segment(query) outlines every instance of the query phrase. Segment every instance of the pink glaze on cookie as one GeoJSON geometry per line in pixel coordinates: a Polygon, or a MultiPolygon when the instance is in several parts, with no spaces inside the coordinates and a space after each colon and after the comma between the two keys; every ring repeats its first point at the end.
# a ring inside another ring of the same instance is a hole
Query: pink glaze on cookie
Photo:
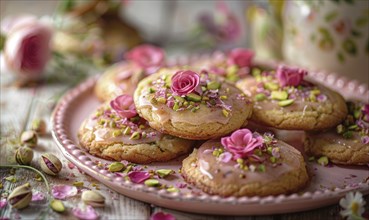
{"type": "Polygon", "coordinates": [[[182,70],[177,72],[171,78],[171,74],[166,74],[151,83],[148,88],[144,89],[138,100],[138,106],[151,108],[159,118],[158,122],[164,123],[170,120],[175,123],[178,122],[184,122],[194,125],[198,125],[206,123],[217,122],[223,124],[227,124],[232,116],[232,106],[237,105],[243,105],[250,102],[238,89],[229,86],[220,79],[216,77],[209,77],[208,73],[204,71],[199,74],[189,70],[182,70]]]}
{"type": "Polygon", "coordinates": [[[104,107],[98,110],[94,117],[87,120],[84,125],[85,129],[92,131],[95,137],[95,141],[100,142],[121,142],[127,144],[136,144],[154,142],[158,140],[162,137],[161,133],[151,128],[146,120],[138,116],[131,96],[127,95],[121,95],[110,102],[110,107],[104,107]]]}
{"type": "Polygon", "coordinates": [[[267,183],[276,179],[292,170],[297,169],[301,166],[298,158],[282,158],[288,148],[284,142],[277,141],[269,134],[262,135],[255,133],[253,133],[247,129],[241,129],[233,133],[231,136],[236,133],[238,137],[243,133],[244,138],[237,137],[235,143],[228,142],[223,144],[216,140],[212,140],[207,142],[200,147],[197,154],[198,158],[198,165],[201,173],[209,177],[213,182],[226,184],[237,182],[244,184],[255,182],[267,183]],[[246,154],[243,154],[241,159],[239,152],[234,152],[227,150],[231,147],[239,147],[249,148],[251,143],[259,143],[256,145],[252,145],[256,148],[246,154]],[[231,154],[234,156],[229,160],[224,160],[227,154],[231,154]],[[274,152],[272,151],[278,151],[278,155],[274,152]]]}

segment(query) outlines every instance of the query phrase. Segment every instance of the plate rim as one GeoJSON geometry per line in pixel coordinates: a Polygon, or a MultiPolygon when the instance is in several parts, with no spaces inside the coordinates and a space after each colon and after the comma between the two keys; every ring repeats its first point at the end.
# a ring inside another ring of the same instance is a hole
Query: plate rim
{"type": "MultiPolygon", "coordinates": [[[[120,187],[126,192],[122,195],[130,194],[125,191],[139,192],[147,194],[150,198],[148,199],[139,199],[139,200],[152,203],[161,206],[179,210],[207,214],[225,214],[198,210],[189,210],[185,207],[179,208],[173,205],[164,205],[158,200],[163,199],[168,200],[174,203],[193,202],[205,203],[209,206],[216,206],[220,204],[224,206],[265,205],[280,205],[286,203],[292,203],[298,200],[317,199],[321,199],[330,200],[324,205],[330,205],[338,202],[339,198],[343,196],[348,192],[353,190],[360,191],[365,194],[369,194],[369,178],[364,182],[360,182],[353,186],[348,185],[344,187],[336,187],[331,189],[317,190],[313,192],[295,193],[287,195],[283,194],[275,196],[260,197],[258,196],[249,197],[245,196],[241,197],[235,197],[233,196],[224,198],[217,195],[202,194],[202,195],[185,194],[180,192],[168,192],[164,189],[158,189],[154,187],[149,187],[142,184],[136,184],[126,180],[116,181],[120,177],[115,177],[115,174],[97,166],[87,166],[93,164],[93,160],[89,157],[92,156],[78,147],[79,143],[74,143],[68,135],[63,123],[66,110],[70,103],[81,94],[86,91],[93,88],[99,76],[100,75],[94,75],[70,90],[60,98],[51,116],[51,131],[53,138],[62,154],[85,172],[106,185],[110,188],[115,187],[120,187]]],[[[255,212],[245,209],[246,211],[240,210],[240,213],[234,213],[231,215],[260,214],[276,214],[281,212],[264,213],[255,212]]],[[[308,207],[296,210],[287,210],[287,212],[293,212],[313,209],[321,206],[311,205],[308,207]]],[[[369,90],[363,92],[369,94],[369,90]]],[[[132,198],[137,199],[134,195],[132,198]]]]}

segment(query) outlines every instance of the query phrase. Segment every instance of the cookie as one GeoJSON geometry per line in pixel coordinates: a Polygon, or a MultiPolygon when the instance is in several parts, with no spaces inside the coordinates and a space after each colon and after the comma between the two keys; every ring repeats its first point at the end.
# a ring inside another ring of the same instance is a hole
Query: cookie
{"type": "Polygon", "coordinates": [[[230,52],[225,52],[217,51],[211,54],[207,54],[199,57],[192,61],[190,65],[195,68],[201,69],[205,69],[209,71],[214,74],[224,77],[231,82],[235,82],[241,78],[249,74],[251,68],[254,55],[254,52],[248,49],[244,48],[236,48],[229,51],[230,52]]]}
{"type": "Polygon", "coordinates": [[[182,69],[174,68],[161,69],[158,73],[151,75],[140,82],[134,94],[134,99],[137,110],[141,117],[145,118],[149,123],[152,128],[164,133],[183,138],[195,140],[204,140],[212,138],[220,137],[233,131],[246,124],[252,110],[252,102],[238,89],[233,85],[218,77],[205,71],[198,73],[187,68],[182,69]]]}
{"type": "Polygon", "coordinates": [[[132,95],[139,81],[143,78],[155,72],[160,68],[166,65],[165,62],[165,55],[162,49],[152,45],[141,45],[133,49],[125,54],[126,61],[123,61],[112,66],[105,71],[97,82],[95,88],[95,93],[99,100],[103,101],[107,101],[112,99],[119,95],[125,94],[132,95]]]}
{"type": "Polygon", "coordinates": [[[96,86],[95,84],[94,92],[97,97],[100,101],[107,101],[112,99],[120,95],[125,94],[133,95],[135,89],[138,83],[144,76],[143,70],[138,66],[134,63],[129,61],[125,61],[116,64],[107,69],[100,77],[97,81],[96,86]]]}
{"type": "Polygon", "coordinates": [[[267,133],[263,135],[257,133],[253,133],[247,129],[241,129],[234,132],[229,136],[216,140],[211,140],[204,143],[199,149],[195,149],[182,163],[181,173],[185,180],[208,193],[226,197],[231,196],[265,196],[294,193],[300,190],[308,183],[309,179],[303,157],[300,152],[293,147],[281,141],[277,140],[267,133]]]}
{"type": "Polygon", "coordinates": [[[90,153],[99,157],[106,159],[118,161],[125,160],[135,163],[145,164],[158,161],[168,161],[178,156],[190,152],[193,146],[193,141],[183,139],[163,134],[149,127],[148,123],[137,115],[133,102],[133,98],[128,95],[122,95],[113,100],[109,103],[106,103],[101,106],[87,119],[81,125],[78,135],[80,145],[90,153]]]}
{"type": "Polygon", "coordinates": [[[303,79],[307,73],[305,70],[280,65],[275,73],[274,71],[266,72],[254,71],[252,76],[246,78],[239,81],[236,85],[247,95],[252,96],[255,102],[252,117],[250,120],[262,125],[280,129],[291,130],[322,130],[331,128],[339,124],[347,116],[347,108],[343,97],[339,94],[321,85],[315,85],[303,79]]]}
{"type": "Polygon", "coordinates": [[[333,163],[337,164],[352,165],[365,165],[369,164],[369,104],[355,103],[348,103],[349,113],[345,120],[334,129],[332,129],[326,132],[312,133],[313,132],[306,133],[306,138],[304,142],[305,150],[307,154],[318,157],[325,156],[333,163]]]}

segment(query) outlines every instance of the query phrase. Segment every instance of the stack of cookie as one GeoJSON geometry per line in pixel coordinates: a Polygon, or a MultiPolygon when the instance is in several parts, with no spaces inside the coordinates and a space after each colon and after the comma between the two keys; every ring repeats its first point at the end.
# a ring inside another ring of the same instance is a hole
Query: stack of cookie
{"type": "Polygon", "coordinates": [[[144,164],[160,161],[165,162],[182,155],[187,154],[196,146],[200,145],[182,163],[181,173],[185,180],[208,193],[224,196],[268,196],[296,192],[305,186],[309,180],[304,159],[301,153],[293,147],[276,138],[270,133],[258,133],[246,128],[249,120],[261,126],[290,130],[303,130],[308,132],[306,144],[308,152],[315,155],[326,154],[333,162],[355,164],[354,160],[347,157],[334,157],[335,147],[321,145],[318,139],[325,140],[324,134],[315,132],[339,127],[342,134],[352,131],[350,138],[360,137],[364,144],[348,150],[346,154],[356,153],[360,164],[369,163],[368,130],[369,108],[354,117],[355,121],[346,118],[348,112],[344,99],[338,94],[320,85],[316,85],[304,80],[307,71],[280,65],[277,70],[263,71],[252,65],[253,53],[246,49],[239,48],[226,53],[217,52],[210,56],[193,61],[184,66],[168,66],[165,61],[165,53],[159,48],[149,45],[144,45],[136,48],[126,54],[126,60],[110,68],[97,82],[95,92],[98,98],[104,102],[82,125],[78,135],[82,146],[92,154],[106,159],[119,161],[124,160],[135,163],[144,164]]]}

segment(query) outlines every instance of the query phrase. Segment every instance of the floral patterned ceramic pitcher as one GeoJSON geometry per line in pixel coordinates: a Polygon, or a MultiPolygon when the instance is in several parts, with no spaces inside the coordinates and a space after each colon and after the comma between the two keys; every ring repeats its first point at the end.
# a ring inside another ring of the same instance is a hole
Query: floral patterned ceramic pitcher
{"type": "Polygon", "coordinates": [[[286,1],[284,14],[283,18],[284,30],[283,55],[287,62],[309,68],[315,70],[323,70],[336,72],[347,77],[356,79],[362,83],[369,84],[369,2],[362,0],[324,0],[305,1],[299,0],[297,1],[286,1]]]}

